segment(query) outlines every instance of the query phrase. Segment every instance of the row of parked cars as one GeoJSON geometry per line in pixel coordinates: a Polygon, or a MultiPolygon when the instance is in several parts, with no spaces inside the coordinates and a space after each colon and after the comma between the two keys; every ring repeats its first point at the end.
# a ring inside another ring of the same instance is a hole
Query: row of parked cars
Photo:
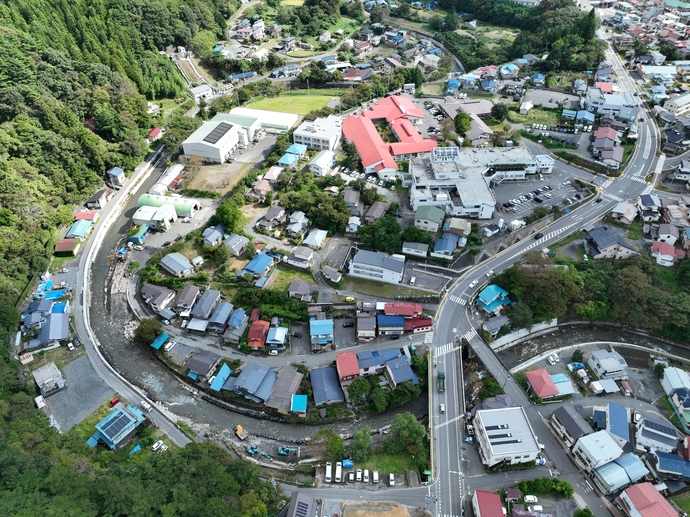
{"type": "Polygon", "coordinates": [[[368,176],[364,173],[360,173],[355,170],[351,170],[343,166],[336,168],[335,173],[342,174],[350,176],[356,179],[362,179],[366,178],[367,183],[371,183],[372,185],[376,185],[394,190],[396,186],[378,178],[374,175],[368,175],[368,176]]]}
{"type": "Polygon", "coordinates": [[[431,103],[427,101],[425,101],[424,106],[430,113],[432,115],[436,118],[436,120],[440,122],[441,121],[445,118],[441,111],[431,103]]]}
{"type": "Polygon", "coordinates": [[[521,195],[503,204],[503,207],[507,209],[516,212],[515,207],[519,205],[533,201],[537,203],[542,203],[545,198],[549,199],[553,197],[549,191],[553,190],[551,186],[546,185],[527,194],[521,195]]]}

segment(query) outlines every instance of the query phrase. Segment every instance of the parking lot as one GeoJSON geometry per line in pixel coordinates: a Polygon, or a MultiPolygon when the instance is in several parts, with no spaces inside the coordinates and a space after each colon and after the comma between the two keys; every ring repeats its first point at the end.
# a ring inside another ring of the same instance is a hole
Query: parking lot
{"type": "Polygon", "coordinates": [[[562,103],[565,108],[574,109],[581,109],[580,104],[580,96],[554,91],[535,89],[528,89],[522,102],[531,101],[536,106],[541,106],[545,108],[558,108],[558,102],[562,103]]]}
{"type": "MultiPolygon", "coordinates": [[[[553,181],[540,181],[538,176],[530,181],[519,182],[507,184],[501,184],[496,190],[499,214],[508,215],[526,215],[530,213],[538,206],[549,207],[563,202],[565,198],[576,199],[580,195],[579,190],[573,181],[567,180],[557,183],[553,181]],[[542,202],[537,201],[538,197],[542,202]]],[[[545,180],[550,179],[545,176],[545,180]]]]}

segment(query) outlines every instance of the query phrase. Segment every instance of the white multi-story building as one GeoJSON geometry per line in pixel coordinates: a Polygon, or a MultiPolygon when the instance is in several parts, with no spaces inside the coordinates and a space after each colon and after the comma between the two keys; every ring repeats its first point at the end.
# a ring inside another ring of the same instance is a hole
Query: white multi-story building
{"type": "Polygon", "coordinates": [[[375,252],[363,250],[358,250],[355,256],[351,259],[348,270],[350,275],[356,277],[396,284],[401,282],[403,276],[405,257],[401,255],[390,255],[380,252],[375,252]]]}
{"type": "Polygon", "coordinates": [[[591,87],[587,89],[586,98],[586,106],[589,111],[601,114],[611,113],[615,115],[619,114],[623,108],[630,108],[637,105],[634,97],[630,93],[616,94],[606,94],[599,88],[591,87]]]}
{"type": "Polygon", "coordinates": [[[188,159],[194,156],[199,156],[203,162],[220,163],[224,163],[228,157],[239,144],[247,145],[248,141],[248,137],[245,129],[238,125],[223,121],[210,121],[205,123],[182,143],[183,152],[188,159]]]}
{"type": "Polygon", "coordinates": [[[690,92],[668,100],[664,103],[664,108],[672,114],[675,115],[680,115],[690,110],[690,92]]]}
{"type": "Polygon", "coordinates": [[[507,465],[534,462],[540,452],[540,446],[522,407],[509,407],[496,409],[478,410],[474,418],[473,422],[480,455],[482,462],[489,467],[500,464],[507,465]]]}
{"type": "Polygon", "coordinates": [[[323,150],[310,161],[308,166],[310,172],[316,176],[325,176],[332,170],[336,162],[336,154],[330,150],[323,150]]]}
{"type": "Polygon", "coordinates": [[[482,219],[492,218],[496,201],[490,188],[490,182],[499,183],[505,180],[524,180],[528,174],[550,173],[553,167],[554,160],[547,156],[535,156],[525,148],[460,149],[456,147],[434,148],[428,157],[413,158],[410,162],[410,174],[403,177],[403,185],[410,188],[410,202],[412,209],[416,211],[420,206],[435,206],[442,209],[449,215],[482,219]]]}
{"type": "Polygon", "coordinates": [[[573,456],[577,465],[587,472],[590,472],[595,469],[616,459],[622,455],[623,451],[613,438],[604,429],[595,433],[579,438],[572,450],[573,456]]]}
{"type": "Polygon", "coordinates": [[[342,121],[341,117],[336,115],[331,115],[326,118],[318,118],[313,121],[305,121],[294,131],[293,136],[294,143],[306,145],[309,149],[320,150],[335,150],[339,145],[342,133],[341,127],[342,121]]]}

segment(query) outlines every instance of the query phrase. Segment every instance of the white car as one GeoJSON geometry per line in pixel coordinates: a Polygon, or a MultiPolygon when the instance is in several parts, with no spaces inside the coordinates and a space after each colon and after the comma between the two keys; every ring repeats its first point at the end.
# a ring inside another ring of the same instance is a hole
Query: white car
{"type": "Polygon", "coordinates": [[[363,478],[363,482],[368,483],[369,481],[369,473],[368,469],[365,469],[364,472],[363,478]]]}
{"type": "Polygon", "coordinates": [[[489,270],[486,274],[487,277],[491,277],[494,273],[493,270],[489,270]]]}
{"type": "Polygon", "coordinates": [[[395,486],[395,475],[394,473],[390,473],[389,478],[389,482],[390,486],[395,486]]]}
{"type": "Polygon", "coordinates": [[[441,403],[443,404],[440,404],[440,411],[442,414],[445,413],[445,404],[441,403]]]}
{"type": "Polygon", "coordinates": [[[455,335],[457,332],[457,328],[453,328],[452,331],[455,335]]]}
{"type": "Polygon", "coordinates": [[[172,349],[176,344],[176,341],[172,341],[171,339],[164,347],[164,351],[168,351],[172,349]]]}
{"type": "Polygon", "coordinates": [[[473,288],[478,284],[478,280],[475,279],[475,280],[470,283],[469,286],[471,288],[473,288]]]}
{"type": "Polygon", "coordinates": [[[152,451],[156,451],[161,448],[161,446],[165,443],[161,440],[160,440],[156,442],[151,446],[152,451]]]}

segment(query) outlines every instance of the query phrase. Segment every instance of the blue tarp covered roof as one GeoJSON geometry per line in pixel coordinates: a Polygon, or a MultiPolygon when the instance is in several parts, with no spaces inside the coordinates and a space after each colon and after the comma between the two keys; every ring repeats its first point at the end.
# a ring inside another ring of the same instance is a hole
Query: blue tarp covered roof
{"type": "Polygon", "coordinates": [[[301,394],[293,394],[291,404],[291,410],[294,411],[304,412],[307,410],[308,396],[301,394]]]}
{"type": "Polygon", "coordinates": [[[223,364],[215,379],[209,388],[214,391],[219,392],[224,385],[227,379],[231,375],[231,370],[227,364],[223,364]]]}
{"type": "Polygon", "coordinates": [[[169,337],[167,334],[163,333],[155,338],[153,342],[151,343],[151,347],[152,347],[157,350],[160,349],[163,344],[167,341],[169,337]]]}

